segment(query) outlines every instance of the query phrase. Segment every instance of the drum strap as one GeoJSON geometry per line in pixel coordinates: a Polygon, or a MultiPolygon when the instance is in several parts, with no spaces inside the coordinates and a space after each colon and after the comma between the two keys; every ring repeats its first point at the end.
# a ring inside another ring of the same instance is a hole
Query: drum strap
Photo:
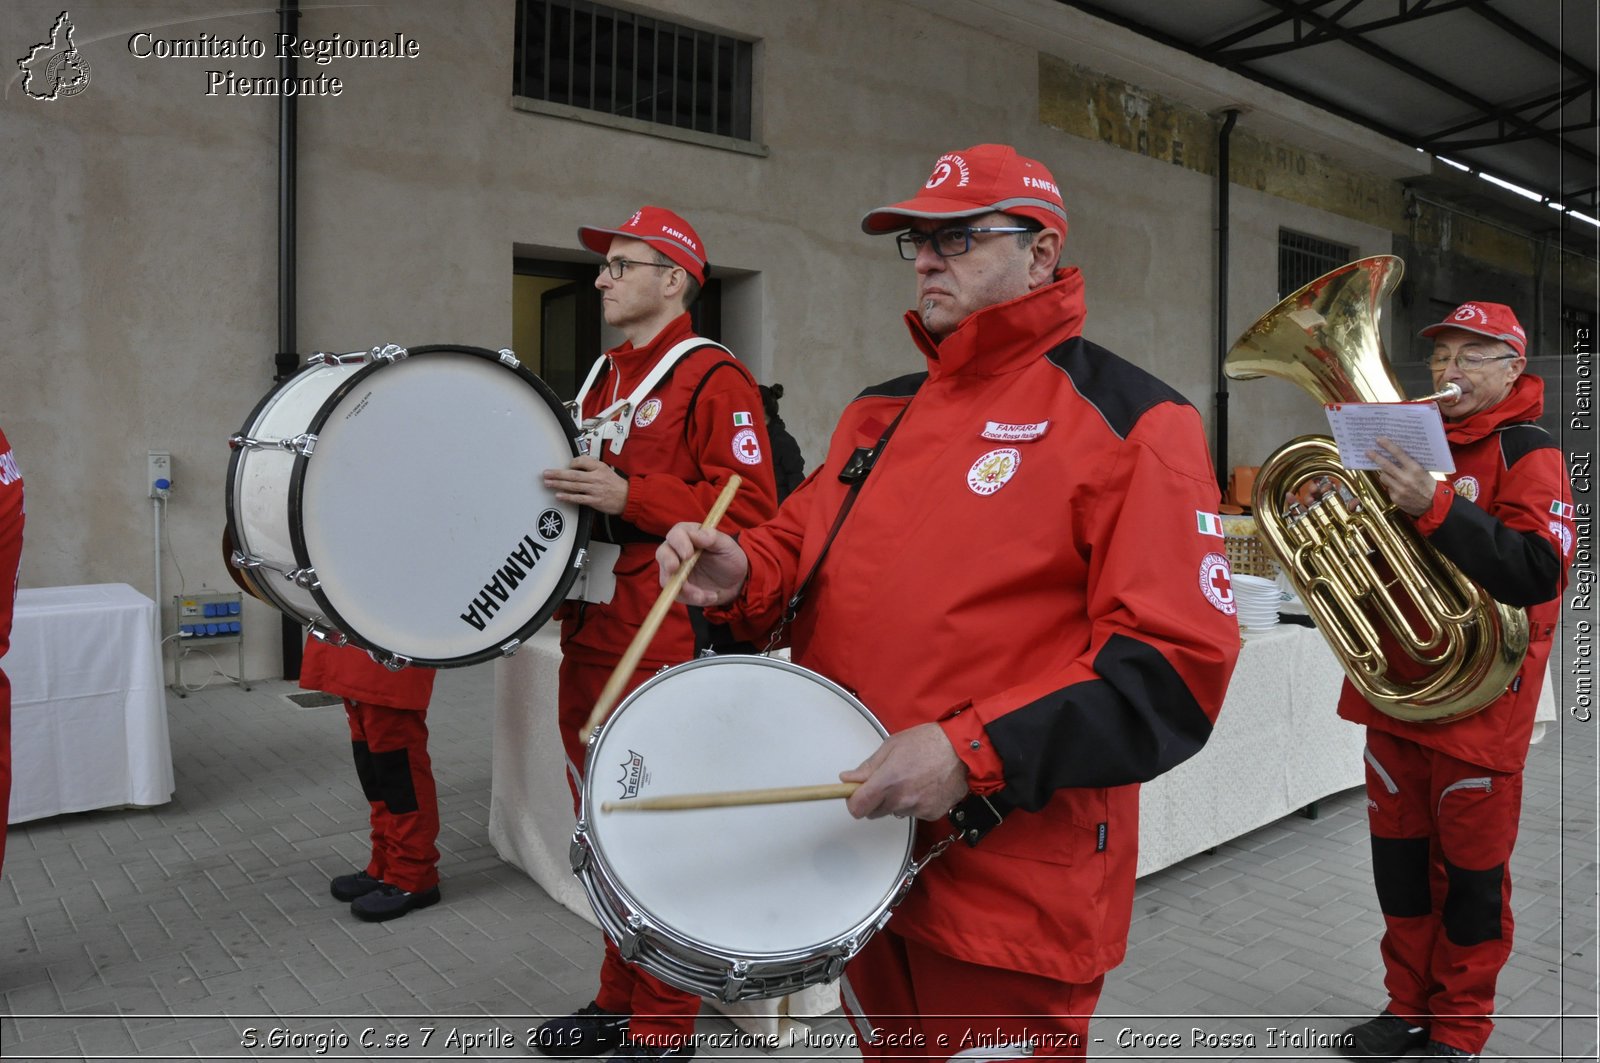
{"type": "MultiPolygon", "coordinates": [[[[732,356],[732,352],[711,340],[696,336],[682,341],[670,348],[657,362],[628,397],[612,404],[593,417],[580,421],[580,432],[587,439],[611,440],[610,447],[613,454],[620,454],[633,423],[633,413],[654,388],[668,375],[682,358],[702,348],[713,347],[732,356]]],[[[587,395],[598,380],[609,359],[596,359],[574,401],[574,418],[579,419],[587,395]]]]}
{"type": "Polygon", "coordinates": [[[807,590],[826,557],[866,478],[884,451],[888,442],[908,407],[909,401],[893,419],[872,448],[858,447],[839,473],[839,479],[850,486],[821,550],[813,564],[799,584],[769,645],[775,645],[782,632],[796,617],[807,590]]]}

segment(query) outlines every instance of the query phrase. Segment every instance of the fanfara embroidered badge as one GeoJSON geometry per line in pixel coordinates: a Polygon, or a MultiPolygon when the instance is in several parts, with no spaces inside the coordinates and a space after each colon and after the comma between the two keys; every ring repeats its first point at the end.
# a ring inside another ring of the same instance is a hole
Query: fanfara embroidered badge
{"type": "Polygon", "coordinates": [[[752,428],[742,428],[734,436],[732,442],[733,453],[737,460],[747,465],[758,465],[762,459],[762,454],[758,439],[752,428]]]}
{"type": "Polygon", "coordinates": [[[1200,564],[1199,575],[1199,586],[1207,600],[1223,614],[1236,615],[1235,597],[1231,586],[1231,567],[1225,555],[1213,552],[1205,555],[1200,564]]]}
{"type": "Polygon", "coordinates": [[[641,428],[646,427],[654,421],[662,410],[662,404],[659,398],[650,398],[640,405],[634,419],[635,425],[641,428]]]}
{"type": "Polygon", "coordinates": [[[1480,493],[1479,481],[1474,477],[1469,475],[1458,478],[1452,486],[1456,493],[1469,501],[1476,501],[1480,493]]]}
{"type": "Polygon", "coordinates": [[[988,421],[981,435],[984,439],[1006,442],[1024,442],[1039,439],[1048,431],[1050,420],[1039,422],[1018,424],[988,421]]]}
{"type": "Polygon", "coordinates": [[[967,483],[970,489],[981,496],[992,495],[1007,483],[1015,474],[1020,464],[1021,453],[1015,448],[999,448],[988,452],[977,459],[967,473],[967,483]]]}

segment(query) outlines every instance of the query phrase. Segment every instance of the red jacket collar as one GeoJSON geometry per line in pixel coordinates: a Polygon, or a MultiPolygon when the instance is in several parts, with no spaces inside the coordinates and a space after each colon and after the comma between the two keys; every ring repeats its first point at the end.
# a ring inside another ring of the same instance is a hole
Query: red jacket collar
{"type": "Polygon", "coordinates": [[[1524,373],[1516,380],[1510,393],[1498,403],[1458,421],[1445,421],[1446,437],[1451,444],[1464,445],[1481,439],[1507,424],[1537,420],[1543,412],[1544,385],[1541,378],[1524,373]]]}
{"type": "Polygon", "coordinates": [[[970,315],[951,333],[939,340],[926,331],[916,311],[907,311],[905,320],[913,340],[927,359],[931,379],[953,374],[993,375],[1019,368],[1067,339],[1081,334],[1085,313],[1082,275],[1076,267],[1056,271],[1056,280],[1017,299],[987,307],[970,315]]]}
{"type": "Polygon", "coordinates": [[[677,343],[694,335],[690,313],[686,311],[671,321],[643,346],[635,347],[630,340],[606,353],[613,360],[624,378],[637,378],[654,366],[659,357],[677,343]]]}

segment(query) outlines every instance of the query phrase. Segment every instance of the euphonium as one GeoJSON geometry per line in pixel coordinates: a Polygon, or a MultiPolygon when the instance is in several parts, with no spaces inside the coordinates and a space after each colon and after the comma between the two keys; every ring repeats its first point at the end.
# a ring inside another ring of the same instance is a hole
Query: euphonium
{"type": "MultiPolygon", "coordinates": [[[[1518,672],[1529,643],[1525,611],[1497,603],[1422,538],[1386,496],[1374,473],[1343,468],[1333,441],[1320,435],[1293,439],[1270,456],[1256,477],[1253,499],[1257,527],[1354,684],[1379,711],[1401,720],[1443,722],[1473,714],[1499,697],[1518,672]]],[[[1378,329],[1382,301],[1399,281],[1404,264],[1394,256],[1373,256],[1343,266],[1302,287],[1258,320],[1231,348],[1225,360],[1226,375],[1237,380],[1273,376],[1296,383],[1324,403],[1406,401],[1387,363],[1378,329]]],[[[1457,391],[1453,385],[1428,400],[1457,391]]]]}

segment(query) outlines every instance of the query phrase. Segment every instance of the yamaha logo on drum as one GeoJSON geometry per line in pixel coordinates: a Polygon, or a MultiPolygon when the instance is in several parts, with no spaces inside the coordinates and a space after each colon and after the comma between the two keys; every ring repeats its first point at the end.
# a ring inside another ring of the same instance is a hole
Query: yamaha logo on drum
{"type": "MultiPolygon", "coordinates": [[[[489,621],[505,604],[519,585],[526,579],[548,548],[535,541],[533,535],[525,535],[483,586],[481,591],[470,603],[467,611],[459,614],[461,619],[480,631],[485,629],[489,621]]],[[[555,511],[548,511],[540,518],[539,533],[542,538],[551,538],[546,532],[546,519],[555,511]]],[[[561,514],[555,513],[558,522],[561,514]]],[[[556,536],[560,534],[558,526],[556,536]]]]}
{"type": "Polygon", "coordinates": [[[628,758],[619,765],[622,772],[617,782],[622,786],[621,799],[627,799],[637,797],[643,784],[648,781],[644,765],[644,759],[642,755],[630,749],[628,758]]]}
{"type": "Polygon", "coordinates": [[[565,528],[565,519],[560,511],[552,508],[544,511],[538,519],[537,528],[539,536],[548,542],[552,542],[560,538],[565,528]]]}

